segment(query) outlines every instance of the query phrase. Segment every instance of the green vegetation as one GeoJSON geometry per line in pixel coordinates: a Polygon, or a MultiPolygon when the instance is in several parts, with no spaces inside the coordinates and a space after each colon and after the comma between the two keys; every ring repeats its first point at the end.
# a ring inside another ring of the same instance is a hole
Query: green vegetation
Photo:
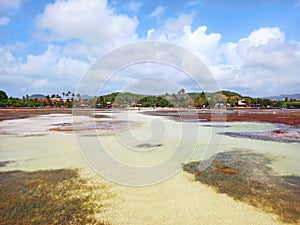
{"type": "Polygon", "coordinates": [[[185,89],[182,88],[176,93],[171,94],[167,93],[158,96],[144,95],[131,93],[127,92],[123,93],[117,92],[89,99],[79,101],[76,105],[83,105],[87,107],[91,107],[108,108],[112,106],[117,107],[189,107],[203,108],[204,107],[214,107],[218,106],[225,107],[265,107],[288,108],[300,108],[300,101],[295,101],[297,100],[287,102],[283,101],[273,101],[269,99],[261,98],[253,98],[248,96],[244,97],[236,92],[226,91],[222,91],[211,93],[185,93],[185,89]]]}
{"type": "Polygon", "coordinates": [[[219,92],[215,92],[223,95],[224,95],[228,97],[232,97],[236,96],[240,98],[244,97],[243,96],[235,92],[223,90],[219,92]]]}
{"type": "Polygon", "coordinates": [[[108,205],[108,199],[113,196],[108,190],[106,185],[98,183],[92,183],[86,179],[80,177],[77,170],[63,169],[57,170],[48,170],[31,172],[17,171],[0,172],[0,224],[108,224],[99,221],[95,218],[95,214],[104,210],[108,205]]]}
{"type": "Polygon", "coordinates": [[[203,93],[205,92],[197,93],[186,93],[184,88],[182,88],[176,93],[171,94],[167,93],[158,96],[137,94],[126,92],[117,92],[105,95],[92,97],[82,98],[78,93],[75,97],[75,94],[70,92],[62,92],[62,97],[57,94],[48,95],[41,99],[31,97],[37,97],[43,95],[34,95],[30,96],[26,95],[21,98],[8,97],[4,91],[0,91],[0,107],[74,107],[100,108],[121,107],[184,107],[193,108],[222,107],[253,107],[258,108],[263,107],[274,108],[300,108],[300,101],[295,99],[288,100],[286,97],[284,101],[273,100],[265,98],[254,98],[247,96],[243,96],[238,93],[224,90],[212,93],[203,93]]]}
{"type": "Polygon", "coordinates": [[[267,212],[276,213],[283,222],[299,224],[300,220],[300,205],[299,207],[300,197],[299,193],[300,187],[300,177],[296,176],[275,176],[270,165],[271,160],[262,154],[251,152],[244,152],[234,151],[230,152],[218,153],[212,163],[203,171],[199,171],[199,162],[191,162],[184,165],[183,169],[188,172],[194,174],[196,180],[213,187],[220,193],[225,193],[235,199],[263,209],[267,212]]]}
{"type": "Polygon", "coordinates": [[[32,107],[36,108],[51,107],[73,107],[73,103],[75,99],[75,94],[68,91],[66,95],[63,91],[63,99],[60,95],[56,94],[52,94],[50,97],[49,95],[45,96],[44,95],[36,94],[30,96],[27,94],[21,98],[9,97],[9,99],[4,91],[0,91],[0,107],[32,107]]]}
{"type": "Polygon", "coordinates": [[[280,105],[284,108],[292,109],[299,108],[300,108],[300,101],[295,101],[291,102],[285,102],[280,105]]]}
{"type": "Polygon", "coordinates": [[[0,90],[0,102],[7,101],[8,97],[6,93],[6,92],[0,90]]]}

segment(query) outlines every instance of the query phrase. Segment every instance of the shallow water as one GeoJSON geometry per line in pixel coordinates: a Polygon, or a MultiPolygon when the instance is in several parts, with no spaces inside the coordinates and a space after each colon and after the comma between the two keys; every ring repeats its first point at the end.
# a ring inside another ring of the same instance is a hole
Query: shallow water
{"type": "Polygon", "coordinates": [[[82,123],[91,125],[95,121],[110,121],[110,115],[106,118],[93,118],[86,116],[77,116],[73,118],[69,115],[46,115],[24,119],[4,121],[0,123],[0,162],[7,161],[12,161],[1,168],[0,170],[30,170],[62,168],[79,168],[90,177],[96,175],[88,168],[83,156],[88,158],[90,164],[104,163],[98,169],[102,170],[101,174],[118,183],[128,180],[132,181],[143,180],[147,176],[151,177],[144,182],[167,181],[149,187],[137,188],[115,185],[114,192],[118,193],[118,198],[112,200],[112,209],[99,216],[120,224],[140,224],[140,221],[149,221],[144,224],[196,224],[200,220],[205,224],[239,224],[243,223],[252,224],[283,224],[277,221],[277,216],[272,214],[266,214],[260,210],[234,200],[222,194],[217,194],[210,188],[193,181],[193,177],[181,172],[181,163],[198,160],[212,155],[217,152],[232,151],[251,151],[263,153],[273,160],[271,164],[275,173],[300,176],[299,153],[300,143],[285,143],[230,137],[218,134],[223,131],[233,132],[255,132],[275,129],[277,125],[266,123],[234,122],[223,124],[204,122],[187,122],[181,123],[163,118],[143,115],[135,112],[114,113],[112,123],[113,130],[100,131],[98,126],[90,130],[84,129],[75,133],[69,132],[50,131],[50,129],[58,127],[63,124],[82,123]],[[113,167],[106,163],[105,158],[99,158],[97,151],[105,150],[112,159],[135,169],[133,170],[123,171],[123,167],[113,167]],[[141,173],[135,173],[135,170],[146,168],[151,166],[153,174],[141,173]],[[94,161],[92,155],[85,155],[90,148],[96,150],[94,161]],[[121,121],[125,122],[121,127],[116,124],[121,121]],[[129,121],[135,121],[133,127],[131,122],[125,123],[129,121]],[[206,146],[210,146],[209,151],[206,146]]]}
{"type": "MultiPolygon", "coordinates": [[[[1,122],[0,131],[1,138],[0,149],[0,161],[12,160],[17,162],[18,165],[31,161],[38,161],[46,153],[51,155],[52,151],[61,155],[58,161],[63,160],[73,162],[73,157],[64,157],[65,152],[69,149],[83,148],[86,149],[85,142],[89,146],[96,146],[100,144],[113,158],[131,166],[142,167],[154,165],[158,164],[166,160],[175,154],[174,162],[179,162],[178,169],[180,169],[180,163],[198,160],[217,152],[237,150],[246,151],[253,151],[261,153],[266,153],[270,158],[274,159],[273,164],[275,171],[279,173],[288,174],[300,175],[300,167],[299,163],[300,157],[300,143],[283,143],[272,141],[263,141],[244,138],[239,138],[224,136],[217,133],[228,132],[261,132],[276,129],[277,125],[268,123],[244,122],[228,122],[224,127],[224,124],[208,122],[177,122],[163,118],[142,115],[135,112],[126,112],[124,113],[114,113],[113,119],[105,118],[100,118],[96,119],[85,116],[77,116],[73,118],[71,115],[63,114],[42,115],[42,116],[23,119],[11,120],[1,122]],[[64,125],[72,126],[72,123],[80,123],[82,130],[73,133],[50,131],[52,129],[64,125]],[[108,121],[112,122],[111,129],[107,129],[97,126],[97,121],[108,121]],[[214,146],[214,141],[216,149],[209,153],[208,145],[214,146]],[[133,126],[129,121],[134,121],[137,123],[133,126]],[[86,129],[88,127],[94,127],[94,130],[86,129]],[[217,143],[222,141],[220,147],[217,143]],[[120,121],[124,124],[120,125],[120,121]],[[216,142],[214,138],[218,139],[216,142]]],[[[45,160],[45,168],[48,165],[46,161],[52,161],[51,157],[47,157],[45,160]]],[[[73,156],[80,155],[80,151],[73,156]]],[[[7,168],[11,167],[7,164],[7,168]]]]}

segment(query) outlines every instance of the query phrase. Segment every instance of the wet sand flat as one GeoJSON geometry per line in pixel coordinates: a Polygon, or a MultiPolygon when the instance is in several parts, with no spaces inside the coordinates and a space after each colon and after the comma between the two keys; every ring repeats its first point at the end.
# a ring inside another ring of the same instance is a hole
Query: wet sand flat
{"type": "MultiPolygon", "coordinates": [[[[267,213],[260,208],[253,207],[244,202],[238,201],[227,195],[216,192],[214,188],[196,181],[193,175],[182,171],[164,182],[145,187],[128,187],[111,182],[100,176],[87,166],[77,147],[76,140],[73,133],[50,131],[50,128],[59,124],[72,122],[72,118],[66,114],[55,114],[55,116],[47,115],[19,120],[10,120],[2,121],[2,128],[11,129],[18,132],[1,135],[0,152],[0,161],[4,162],[1,171],[11,171],[15,170],[28,171],[35,171],[49,169],[74,169],[78,168],[82,176],[91,180],[107,184],[113,197],[108,199],[106,209],[95,216],[100,220],[113,224],[238,224],[284,224],[275,213],[267,213]],[[34,123],[37,128],[32,129],[34,123]]],[[[291,173],[300,174],[297,164],[296,150],[300,148],[298,143],[290,144],[285,143],[275,144],[253,140],[225,137],[223,147],[220,151],[243,150],[246,146],[249,150],[272,152],[276,155],[280,153],[285,157],[279,160],[274,162],[278,173],[282,170],[276,163],[284,163],[296,166],[288,168],[284,173],[291,173]]],[[[113,135],[101,136],[104,143],[111,143],[112,148],[118,146],[113,135]]],[[[174,125],[174,129],[180,128],[180,123],[169,121],[174,125]]],[[[210,127],[203,127],[204,131],[209,131],[210,127]]],[[[256,124],[249,124],[255,130],[256,124]]],[[[193,159],[199,158],[196,153],[193,159]]],[[[240,125],[246,130],[245,124],[240,125]]],[[[162,147],[168,146],[166,142],[162,147]]],[[[279,164],[285,168],[285,164],[279,164]]],[[[87,120],[92,118],[81,118],[87,120]]],[[[83,137],[88,139],[92,137],[83,137]]]]}

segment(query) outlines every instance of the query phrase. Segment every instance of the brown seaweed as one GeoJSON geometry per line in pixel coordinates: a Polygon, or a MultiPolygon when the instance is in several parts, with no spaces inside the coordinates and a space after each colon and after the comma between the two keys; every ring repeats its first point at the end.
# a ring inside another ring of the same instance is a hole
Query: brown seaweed
{"type": "Polygon", "coordinates": [[[300,223],[300,176],[282,176],[275,174],[270,165],[271,159],[262,154],[250,152],[243,152],[233,151],[231,152],[218,153],[212,163],[203,171],[199,171],[199,162],[191,162],[183,165],[183,170],[195,175],[196,180],[213,187],[219,192],[227,194],[237,200],[245,202],[253,206],[262,208],[267,212],[276,213],[283,222],[292,223],[300,223]]]}
{"type": "Polygon", "coordinates": [[[107,200],[112,197],[106,185],[97,183],[91,183],[86,179],[80,177],[77,170],[65,169],[60,169],[56,170],[47,170],[31,172],[19,171],[0,172],[0,224],[107,224],[99,221],[95,218],[94,214],[103,211],[107,205],[107,200]]]}

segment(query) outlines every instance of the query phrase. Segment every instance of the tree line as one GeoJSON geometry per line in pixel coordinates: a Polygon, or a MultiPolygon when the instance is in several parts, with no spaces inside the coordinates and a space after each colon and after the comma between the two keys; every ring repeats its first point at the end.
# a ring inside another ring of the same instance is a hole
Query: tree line
{"type": "Polygon", "coordinates": [[[109,107],[113,105],[115,107],[126,107],[130,106],[151,107],[188,107],[199,108],[222,107],[252,107],[259,108],[257,107],[286,108],[300,108],[300,102],[295,99],[276,100],[276,101],[266,98],[254,98],[247,96],[243,96],[235,92],[229,91],[222,91],[211,93],[204,92],[198,93],[185,93],[185,90],[182,88],[176,93],[171,94],[167,93],[157,96],[145,95],[129,93],[130,92],[120,93],[118,92],[94,98],[97,106],[102,107],[109,107]]]}
{"type": "Polygon", "coordinates": [[[0,91],[0,107],[81,107],[98,108],[121,107],[174,107],[197,108],[224,107],[261,107],[284,108],[300,108],[300,102],[295,99],[290,99],[286,98],[282,101],[278,100],[274,101],[266,98],[254,98],[247,96],[243,96],[235,92],[227,91],[220,91],[212,93],[186,93],[184,88],[182,88],[176,93],[171,94],[167,93],[158,96],[137,94],[126,92],[115,92],[110,94],[83,99],[81,98],[80,94],[76,94],[69,91],[61,93],[61,95],[57,94],[47,95],[44,99],[33,98],[27,95],[26,95],[21,98],[8,97],[4,91],[0,91]]]}
{"type": "Polygon", "coordinates": [[[40,98],[38,94],[36,98],[35,95],[31,96],[27,94],[21,98],[13,97],[8,97],[5,91],[1,90],[0,91],[0,107],[73,107],[73,103],[75,99],[76,98],[80,98],[80,94],[75,95],[75,94],[70,91],[62,92],[62,94],[56,94],[48,95],[44,97],[40,98]]]}

